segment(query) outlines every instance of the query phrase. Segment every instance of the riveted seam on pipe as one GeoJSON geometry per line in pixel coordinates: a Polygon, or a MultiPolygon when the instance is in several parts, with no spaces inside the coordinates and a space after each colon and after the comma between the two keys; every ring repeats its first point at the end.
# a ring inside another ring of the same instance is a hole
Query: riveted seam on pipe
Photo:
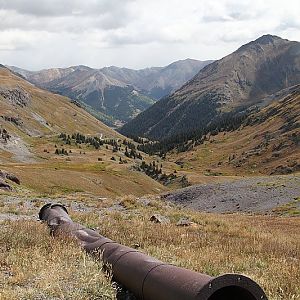
{"type": "MultiPolygon", "coordinates": [[[[59,218],[66,218],[66,216],[61,215],[57,215],[59,216],[56,216],[48,220],[47,221],[48,225],[52,220],[59,218]]],[[[71,220],[70,217],[69,220],[71,220]]]]}
{"type": "Polygon", "coordinates": [[[113,262],[111,262],[112,267],[116,266],[118,261],[124,256],[130,253],[140,253],[139,251],[135,250],[130,250],[122,254],[113,262]]]}
{"type": "Polygon", "coordinates": [[[98,247],[97,248],[103,247],[104,245],[109,244],[119,244],[116,242],[112,241],[110,242],[105,242],[98,247]]]}
{"type": "Polygon", "coordinates": [[[144,285],[148,276],[152,271],[158,267],[165,265],[172,265],[170,264],[164,263],[160,263],[150,269],[145,276],[142,283],[142,289],[141,291],[142,299],[140,300],[144,300],[144,285]]]}

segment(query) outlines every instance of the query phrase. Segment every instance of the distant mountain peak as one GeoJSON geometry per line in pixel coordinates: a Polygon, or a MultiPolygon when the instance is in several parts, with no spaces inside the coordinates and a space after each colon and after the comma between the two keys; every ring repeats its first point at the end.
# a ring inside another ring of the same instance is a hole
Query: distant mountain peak
{"type": "Polygon", "coordinates": [[[270,35],[265,35],[244,45],[234,52],[200,70],[196,76],[175,92],[164,98],[123,126],[120,132],[126,135],[137,136],[145,136],[156,140],[170,138],[180,135],[186,135],[220,122],[220,117],[228,118],[228,113],[235,115],[242,111],[259,103],[268,96],[274,94],[283,89],[299,84],[300,80],[300,43],[291,41],[270,35]]]}
{"type": "Polygon", "coordinates": [[[266,44],[274,42],[276,40],[283,40],[283,39],[277,36],[269,34],[265,34],[267,35],[262,35],[262,36],[258,38],[254,41],[255,43],[266,44]]]}
{"type": "Polygon", "coordinates": [[[270,44],[274,45],[276,43],[280,42],[284,42],[284,41],[288,42],[288,40],[280,38],[280,37],[274,35],[268,34],[264,35],[263,35],[255,40],[241,46],[236,52],[238,52],[246,50],[250,48],[257,47],[262,47],[270,44]]]}

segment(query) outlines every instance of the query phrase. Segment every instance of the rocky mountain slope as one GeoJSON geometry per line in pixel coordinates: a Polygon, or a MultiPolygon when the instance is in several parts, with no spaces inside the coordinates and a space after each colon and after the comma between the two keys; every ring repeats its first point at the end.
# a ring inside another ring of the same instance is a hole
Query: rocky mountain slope
{"type": "Polygon", "coordinates": [[[65,97],[53,94],[47,91],[39,89],[21,77],[13,73],[5,67],[0,67],[0,151],[1,157],[10,157],[12,154],[17,160],[26,161],[34,159],[26,142],[30,138],[56,135],[61,132],[70,132],[79,131],[91,134],[100,135],[110,137],[120,137],[120,135],[105,125],[65,97]]]}
{"type": "MultiPolygon", "coordinates": [[[[149,137],[153,139],[162,139],[201,128],[219,120],[228,112],[234,114],[242,111],[254,105],[265,106],[264,100],[268,96],[300,82],[300,43],[285,40],[275,36],[265,35],[241,47],[231,54],[203,68],[195,77],[174,93],[162,99],[124,126],[121,130],[123,134],[149,137]]],[[[270,99],[265,103],[270,103],[270,99]]]]}
{"type": "MultiPolygon", "coordinates": [[[[148,193],[156,193],[166,190],[164,186],[142,172],[137,172],[133,167],[136,163],[136,156],[130,157],[126,147],[130,145],[131,149],[134,145],[123,136],[105,125],[69,99],[38,88],[20,76],[13,73],[5,67],[0,67],[0,191],[13,192],[44,194],[67,193],[72,192],[93,193],[102,197],[127,193],[137,195],[148,193]],[[14,178],[18,178],[18,182],[13,180],[14,178]]],[[[145,161],[149,160],[145,157],[145,161]]]]}
{"type": "Polygon", "coordinates": [[[131,84],[153,99],[157,100],[173,92],[179,88],[201,70],[201,69],[213,61],[200,61],[192,59],[187,59],[185,60],[180,60],[172,63],[165,67],[155,67],[139,70],[133,70],[125,68],[110,67],[101,69],[102,72],[108,76],[110,76],[128,84],[131,84]]]}
{"type": "Polygon", "coordinates": [[[9,67],[23,76],[28,80],[38,86],[78,101],[91,113],[101,120],[110,125],[118,125],[128,121],[152,105],[159,98],[175,90],[196,74],[199,70],[211,61],[203,62],[189,59],[176,62],[166,67],[160,68],[149,68],[141,70],[135,70],[124,68],[112,67],[108,67],[100,69],[94,69],[84,66],[77,66],[64,69],[49,69],[36,72],[32,72],[13,67],[9,67]]]}
{"type": "Polygon", "coordinates": [[[298,198],[300,191],[300,176],[289,175],[287,176],[261,177],[250,177],[237,180],[232,182],[214,183],[210,183],[203,185],[196,185],[173,191],[163,195],[164,199],[184,206],[189,208],[207,212],[219,213],[248,212],[265,213],[276,212],[279,203],[282,210],[286,208],[294,209],[297,214],[300,210],[300,198],[298,198]]]}

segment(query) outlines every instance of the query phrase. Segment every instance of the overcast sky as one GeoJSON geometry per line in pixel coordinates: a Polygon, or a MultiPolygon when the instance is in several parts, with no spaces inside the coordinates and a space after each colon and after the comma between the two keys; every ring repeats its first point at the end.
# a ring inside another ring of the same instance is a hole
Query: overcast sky
{"type": "Polygon", "coordinates": [[[55,67],[63,67],[82,64],[97,68],[113,65],[138,69],[153,66],[163,66],[180,59],[191,58],[203,60],[220,58],[232,52],[241,45],[267,33],[274,34],[287,39],[300,41],[300,0],[294,0],[178,0],[0,0],[0,63],[17,66],[31,70],[55,67]]]}

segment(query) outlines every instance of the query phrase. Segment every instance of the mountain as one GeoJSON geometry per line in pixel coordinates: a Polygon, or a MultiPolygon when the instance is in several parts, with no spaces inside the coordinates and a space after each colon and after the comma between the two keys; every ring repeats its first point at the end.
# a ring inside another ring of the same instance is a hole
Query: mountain
{"type": "MultiPolygon", "coordinates": [[[[282,90],[271,97],[265,100],[266,106],[251,113],[235,128],[217,133],[218,132],[208,134],[200,143],[196,140],[187,142],[185,146],[185,151],[178,153],[174,151],[168,155],[170,160],[182,166],[182,170],[199,174],[204,174],[208,176],[219,176],[223,174],[233,175],[264,174],[287,174],[300,171],[300,83],[298,85],[282,90]]],[[[190,183],[197,177],[189,178],[190,183]]]]}
{"type": "Polygon", "coordinates": [[[263,106],[269,103],[267,96],[294,85],[300,82],[300,43],[286,40],[273,35],[264,35],[256,40],[244,45],[231,54],[206,66],[192,79],[172,94],[162,99],[121,128],[120,132],[126,135],[139,136],[144,136],[160,140],[180,134],[185,134],[210,125],[216,123],[229,113],[234,116],[256,105],[263,106]]]}
{"type": "Polygon", "coordinates": [[[125,153],[127,146],[133,147],[132,143],[124,137],[98,120],[69,99],[39,88],[25,80],[22,76],[12,72],[8,69],[0,65],[0,194],[3,187],[7,191],[38,195],[44,195],[60,193],[93,193],[103,197],[122,194],[139,195],[160,192],[166,190],[164,186],[145,174],[134,169],[136,162],[134,158],[127,157],[125,153]],[[117,143],[118,149],[114,149],[117,143]]]}
{"type": "Polygon", "coordinates": [[[23,124],[18,127],[18,131],[26,133],[29,136],[38,136],[44,134],[55,134],[63,131],[70,132],[84,129],[86,134],[96,134],[101,133],[109,137],[121,137],[119,134],[89,114],[75,103],[70,102],[70,99],[62,96],[53,94],[47,91],[36,87],[17,74],[12,72],[5,67],[0,67],[0,94],[1,116],[0,120],[4,121],[9,118],[18,120],[10,122],[23,124]]]}
{"type": "Polygon", "coordinates": [[[201,61],[191,59],[181,60],[172,63],[165,67],[155,67],[139,70],[133,70],[125,68],[109,67],[100,70],[107,75],[117,79],[128,84],[131,84],[139,89],[150,97],[157,100],[180,88],[183,84],[189,80],[205,66],[212,62],[211,60],[201,61]]]}
{"type": "Polygon", "coordinates": [[[14,156],[19,160],[26,161],[32,158],[27,142],[32,138],[37,138],[47,136],[54,136],[62,132],[69,132],[67,133],[79,132],[110,137],[122,137],[119,134],[99,121],[84,110],[71,102],[68,98],[61,96],[52,94],[48,91],[42,90],[36,87],[16,74],[12,73],[9,69],[0,66],[0,150],[1,154],[6,153],[7,157],[14,156]]]}
{"type": "Polygon", "coordinates": [[[139,70],[134,70],[125,68],[111,67],[107,67],[100,69],[94,69],[84,66],[77,66],[63,69],[59,68],[53,69],[43,70],[35,72],[28,71],[15,67],[8,67],[12,70],[22,75],[29,81],[40,87],[48,90],[68,97],[81,103],[84,108],[101,120],[108,124],[117,126],[133,118],[156,102],[156,100],[169,93],[174,91],[191,78],[203,67],[212,61],[200,61],[188,59],[172,63],[165,67],[156,67],[139,70]]]}

